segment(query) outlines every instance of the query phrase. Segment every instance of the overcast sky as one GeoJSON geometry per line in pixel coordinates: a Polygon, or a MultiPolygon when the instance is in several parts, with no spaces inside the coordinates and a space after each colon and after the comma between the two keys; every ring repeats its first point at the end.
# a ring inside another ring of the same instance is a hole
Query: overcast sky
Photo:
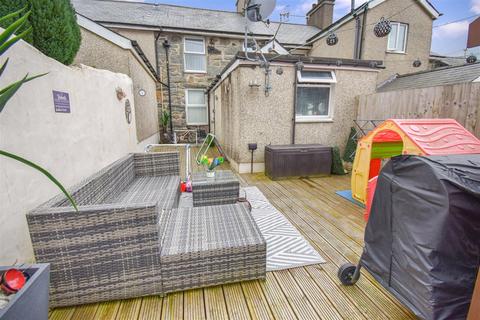
{"type": "MultiPolygon", "coordinates": [[[[430,0],[433,4],[443,15],[434,22],[434,26],[441,26],[439,27],[434,27],[432,51],[448,55],[463,55],[466,44],[468,25],[474,18],[442,26],[443,24],[480,14],[480,0],[430,0]]],[[[301,23],[305,23],[305,14],[316,0],[277,0],[277,6],[272,16],[272,20],[279,20],[279,13],[287,10],[290,14],[290,22],[301,23]]],[[[196,7],[225,10],[235,10],[235,0],[145,0],[148,2],[154,2],[175,4],[196,7]]],[[[338,19],[347,13],[350,9],[351,0],[336,0],[335,5],[334,19],[338,19]]],[[[356,0],[357,6],[365,2],[367,0],[356,0]]],[[[412,30],[409,32],[416,32],[412,30]]]]}

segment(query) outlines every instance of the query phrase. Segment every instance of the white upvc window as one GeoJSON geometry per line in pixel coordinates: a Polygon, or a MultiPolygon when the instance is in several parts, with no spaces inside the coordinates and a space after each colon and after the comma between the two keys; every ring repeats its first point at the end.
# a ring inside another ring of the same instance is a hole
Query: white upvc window
{"type": "Polygon", "coordinates": [[[186,113],[186,119],[187,125],[208,125],[208,111],[205,92],[203,89],[185,89],[186,113]]]}
{"type": "Polygon", "coordinates": [[[184,37],[184,71],[191,73],[206,73],[206,60],[205,39],[196,37],[184,37]]]}
{"type": "Polygon", "coordinates": [[[296,122],[329,122],[333,121],[333,112],[334,106],[333,104],[334,88],[336,81],[336,77],[334,71],[312,70],[303,70],[298,72],[298,77],[296,101],[296,122]]]}
{"type": "Polygon", "coordinates": [[[387,49],[389,52],[400,53],[405,53],[407,45],[408,25],[403,23],[395,22],[391,22],[392,29],[388,37],[388,42],[387,49]]]}

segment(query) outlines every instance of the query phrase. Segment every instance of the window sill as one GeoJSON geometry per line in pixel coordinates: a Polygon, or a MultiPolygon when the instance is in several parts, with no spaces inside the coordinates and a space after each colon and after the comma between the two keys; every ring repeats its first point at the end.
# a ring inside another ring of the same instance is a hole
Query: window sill
{"type": "Polygon", "coordinates": [[[320,118],[312,116],[312,117],[307,116],[305,117],[296,117],[295,123],[332,123],[334,122],[333,118],[320,118]]]}
{"type": "Polygon", "coordinates": [[[404,51],[395,51],[387,50],[386,53],[391,54],[407,55],[408,54],[404,51]]]}
{"type": "Polygon", "coordinates": [[[184,70],[184,73],[193,74],[207,74],[207,71],[198,71],[188,70],[184,70]]]}

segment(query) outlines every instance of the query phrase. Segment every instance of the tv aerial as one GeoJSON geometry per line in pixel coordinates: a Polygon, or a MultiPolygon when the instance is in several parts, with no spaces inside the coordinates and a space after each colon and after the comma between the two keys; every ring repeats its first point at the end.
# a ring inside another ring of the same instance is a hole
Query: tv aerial
{"type": "Polygon", "coordinates": [[[257,23],[258,22],[267,22],[269,17],[274,11],[276,4],[276,0],[246,0],[244,9],[245,23],[245,35],[244,42],[245,58],[250,61],[255,62],[261,62],[261,67],[265,68],[265,94],[267,97],[272,89],[270,82],[270,77],[271,71],[269,62],[262,53],[261,48],[249,28],[249,22],[257,23]],[[249,55],[249,43],[254,43],[253,50],[258,55],[252,59],[249,55]],[[257,57],[261,56],[261,60],[257,57]],[[251,38],[249,41],[249,34],[251,38]]]}

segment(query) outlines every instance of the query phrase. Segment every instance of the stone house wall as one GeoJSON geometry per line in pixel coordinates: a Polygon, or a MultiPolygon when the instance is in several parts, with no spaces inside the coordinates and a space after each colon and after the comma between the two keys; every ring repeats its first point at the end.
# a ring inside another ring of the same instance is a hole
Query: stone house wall
{"type": "MultiPolygon", "coordinates": [[[[207,73],[188,73],[184,71],[184,37],[189,35],[166,33],[162,33],[160,39],[157,43],[158,56],[158,60],[161,70],[161,75],[162,81],[167,82],[167,74],[165,50],[162,44],[164,39],[168,39],[171,45],[169,50],[170,70],[170,75],[172,102],[172,116],[174,128],[180,129],[185,128],[193,129],[200,128],[208,131],[208,125],[204,126],[188,126],[186,122],[185,101],[185,89],[206,89],[216,77],[234,57],[238,51],[242,51],[243,43],[243,39],[238,39],[214,37],[204,37],[206,46],[207,68],[207,73]]],[[[164,89],[163,94],[163,104],[164,108],[168,108],[168,89],[164,89]]]]}

